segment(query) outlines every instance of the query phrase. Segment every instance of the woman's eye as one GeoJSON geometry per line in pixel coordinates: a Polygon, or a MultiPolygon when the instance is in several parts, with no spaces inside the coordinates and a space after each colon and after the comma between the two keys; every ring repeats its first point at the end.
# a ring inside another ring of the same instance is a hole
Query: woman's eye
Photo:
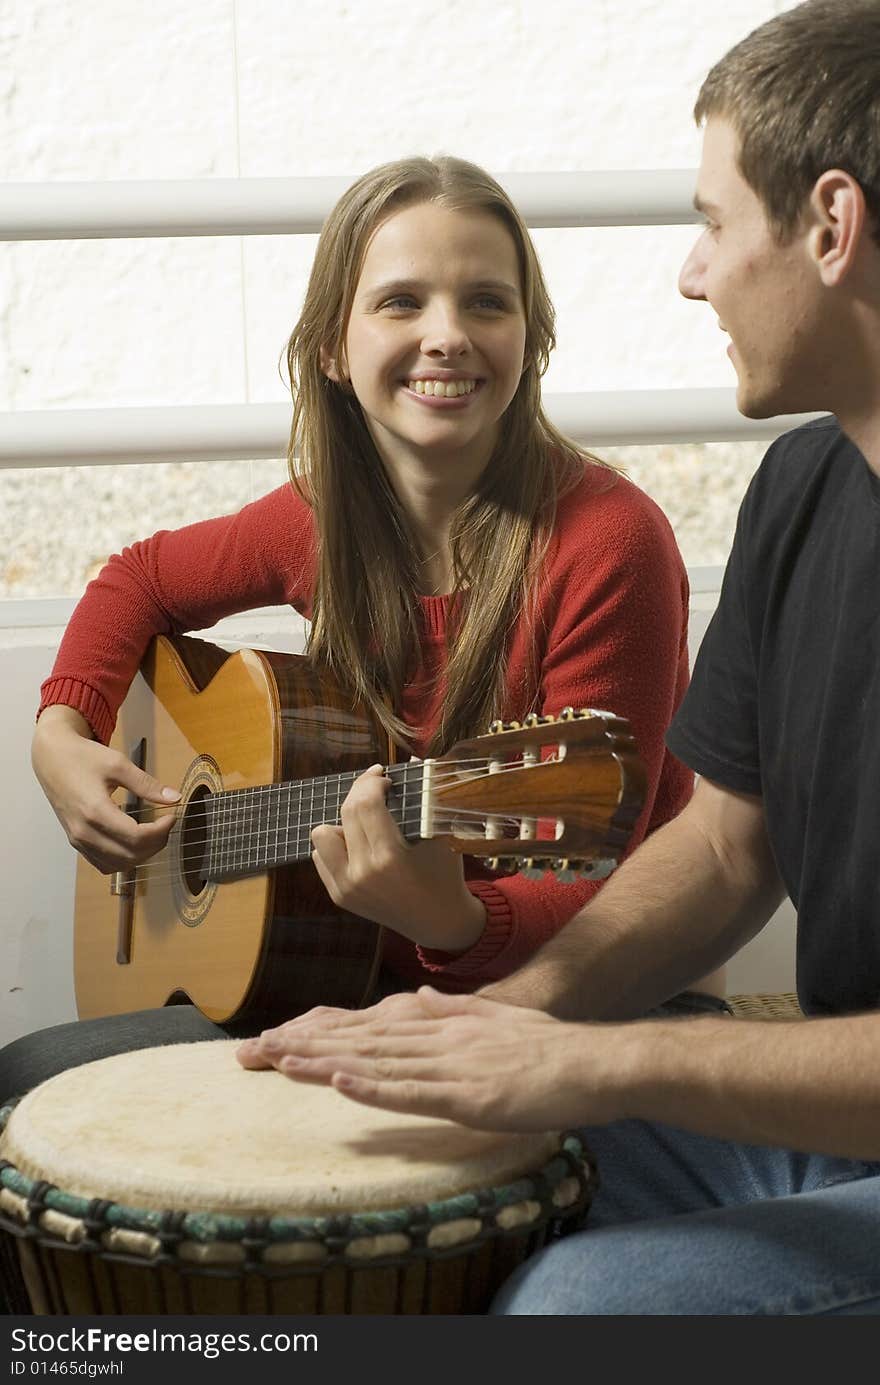
{"type": "Polygon", "coordinates": [[[503,311],[505,307],[504,301],[493,295],[481,295],[473,301],[475,306],[484,310],[503,311]]]}
{"type": "Polygon", "coordinates": [[[385,301],[382,306],[393,311],[401,311],[410,310],[417,307],[415,299],[409,295],[401,295],[385,301]]]}

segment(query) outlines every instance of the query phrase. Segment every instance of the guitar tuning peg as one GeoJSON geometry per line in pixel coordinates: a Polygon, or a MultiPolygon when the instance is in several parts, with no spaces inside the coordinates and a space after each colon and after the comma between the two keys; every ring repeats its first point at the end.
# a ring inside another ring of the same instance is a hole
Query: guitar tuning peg
{"type": "Polygon", "coordinates": [[[504,730],[504,723],[499,719],[495,719],[490,724],[488,729],[490,734],[498,734],[504,730]]]}
{"type": "Polygon", "coordinates": [[[540,863],[533,858],[526,858],[521,865],[519,873],[525,878],[530,879],[540,879],[544,876],[544,871],[540,863]]]}
{"type": "Polygon", "coordinates": [[[573,706],[567,706],[560,711],[558,719],[561,721],[567,721],[574,720],[576,716],[573,706]]]}
{"type": "Polygon", "coordinates": [[[541,724],[542,719],[536,712],[531,712],[525,716],[524,723],[523,723],[526,728],[533,728],[541,724]]]}
{"type": "Polygon", "coordinates": [[[508,731],[515,731],[520,730],[522,725],[520,721],[516,720],[512,720],[506,723],[505,728],[508,731]]]}
{"type": "Polygon", "coordinates": [[[535,878],[542,876],[552,869],[553,863],[551,858],[531,857],[531,865],[536,874],[535,878]]]}
{"type": "Polygon", "coordinates": [[[553,872],[560,883],[570,883],[575,881],[578,877],[579,872],[572,864],[568,858],[559,858],[554,861],[552,866],[553,872]]]}
{"type": "Polygon", "coordinates": [[[595,880],[607,878],[616,868],[618,862],[612,858],[600,858],[583,864],[578,872],[584,880],[595,880]]]}
{"type": "Polygon", "coordinates": [[[483,862],[486,867],[491,870],[501,872],[518,870],[519,863],[517,857],[507,856],[495,856],[493,857],[484,858],[483,862]]]}

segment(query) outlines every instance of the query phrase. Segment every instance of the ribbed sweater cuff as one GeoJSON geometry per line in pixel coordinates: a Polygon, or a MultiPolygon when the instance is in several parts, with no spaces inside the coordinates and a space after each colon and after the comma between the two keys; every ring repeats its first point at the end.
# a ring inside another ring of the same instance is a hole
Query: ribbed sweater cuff
{"type": "Polygon", "coordinates": [[[60,704],[72,707],[88,721],[96,737],[105,744],[109,743],[114,727],[113,718],[104,698],[90,686],[78,680],[69,678],[48,679],[42,686],[42,699],[37,714],[37,718],[47,706],[60,704]]]}
{"type": "Polygon", "coordinates": [[[512,912],[507,898],[490,882],[472,881],[466,883],[472,894],[479,898],[486,911],[486,922],[483,932],[475,944],[464,953],[452,955],[441,950],[417,947],[417,954],[422,965],[430,972],[442,972],[447,975],[470,975],[479,971],[499,954],[509,942],[513,924],[512,912]]]}

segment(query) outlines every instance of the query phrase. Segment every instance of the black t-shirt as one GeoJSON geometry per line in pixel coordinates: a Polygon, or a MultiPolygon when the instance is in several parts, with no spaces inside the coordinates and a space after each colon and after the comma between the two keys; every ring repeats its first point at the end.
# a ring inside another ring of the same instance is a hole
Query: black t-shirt
{"type": "Polygon", "coordinates": [[[780,872],[798,914],[797,981],[801,1005],[810,1013],[828,1013],[873,1008],[880,1002],[880,480],[832,417],[808,424],[779,438],[769,449],[744,498],[718,607],[699,649],[690,689],[666,738],[671,751],[701,775],[729,788],[762,796],[771,841],[780,872]]]}

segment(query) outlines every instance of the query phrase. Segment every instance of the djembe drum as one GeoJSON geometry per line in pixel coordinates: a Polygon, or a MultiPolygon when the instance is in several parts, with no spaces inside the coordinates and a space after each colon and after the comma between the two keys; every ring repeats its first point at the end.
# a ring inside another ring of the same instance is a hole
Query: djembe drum
{"type": "Polygon", "coordinates": [[[558,1232],[583,1225],[595,1185],[594,1162],[577,1136],[495,1134],[468,1130],[446,1121],[392,1114],[356,1105],[329,1088],[293,1083],[273,1070],[257,1072],[240,1069],[232,1040],[143,1049],[73,1068],[41,1084],[6,1111],[0,1146],[0,1220],[8,1298],[26,1286],[25,1312],[44,1314],[317,1314],[479,1313],[518,1263],[558,1232]]]}

